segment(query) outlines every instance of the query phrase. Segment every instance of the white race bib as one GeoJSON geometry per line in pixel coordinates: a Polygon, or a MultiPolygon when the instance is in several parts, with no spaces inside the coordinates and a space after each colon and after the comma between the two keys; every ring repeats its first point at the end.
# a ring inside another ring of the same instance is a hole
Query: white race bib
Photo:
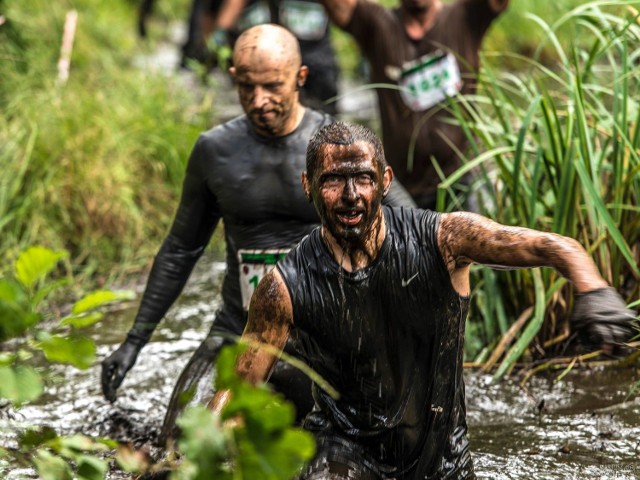
{"type": "Polygon", "coordinates": [[[280,20],[282,25],[293,33],[298,39],[302,40],[313,41],[322,39],[325,33],[328,22],[328,17],[322,5],[318,3],[314,3],[292,0],[284,0],[280,7],[280,20]]]}
{"type": "Polygon", "coordinates": [[[271,16],[268,3],[264,1],[260,1],[246,8],[237,22],[237,27],[239,31],[244,31],[254,26],[272,22],[271,21],[271,16]]]}
{"type": "Polygon", "coordinates": [[[422,111],[431,108],[446,98],[454,95],[460,91],[462,85],[460,71],[456,59],[452,53],[440,53],[426,55],[415,61],[409,62],[403,65],[398,82],[401,88],[400,93],[406,105],[414,111],[422,111]]]}
{"type": "Polygon", "coordinates": [[[266,249],[262,250],[258,249],[253,250],[245,249],[238,250],[239,273],[239,277],[243,306],[244,310],[248,310],[251,297],[261,279],[270,271],[272,270],[278,260],[285,257],[290,249],[266,249]]]}

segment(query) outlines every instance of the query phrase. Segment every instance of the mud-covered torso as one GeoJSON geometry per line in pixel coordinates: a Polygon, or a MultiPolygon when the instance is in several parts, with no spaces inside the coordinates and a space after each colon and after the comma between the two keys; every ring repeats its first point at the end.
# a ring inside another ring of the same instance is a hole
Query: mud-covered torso
{"type": "Polygon", "coordinates": [[[341,398],[335,402],[317,387],[314,393],[316,401],[334,428],[348,436],[363,439],[375,458],[400,472],[411,467],[427,473],[440,469],[443,458],[452,453],[451,437],[456,427],[464,427],[464,394],[462,380],[462,345],[468,299],[462,298],[451,287],[449,276],[436,244],[436,237],[439,215],[429,211],[384,208],[387,235],[379,255],[369,267],[352,273],[344,271],[330,255],[317,229],[278,265],[291,294],[294,317],[293,340],[311,366],[340,392],[341,398]]]}

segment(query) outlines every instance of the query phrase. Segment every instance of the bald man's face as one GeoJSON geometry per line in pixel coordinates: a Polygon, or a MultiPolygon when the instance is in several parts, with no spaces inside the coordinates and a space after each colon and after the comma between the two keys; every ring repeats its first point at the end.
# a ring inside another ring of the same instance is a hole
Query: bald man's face
{"type": "Polygon", "coordinates": [[[239,99],[243,109],[259,134],[266,136],[282,136],[292,132],[297,124],[294,113],[298,105],[298,85],[303,85],[306,78],[306,67],[300,67],[294,60],[282,55],[278,56],[266,55],[254,49],[249,48],[239,50],[234,57],[234,66],[230,70],[238,89],[239,99]]]}

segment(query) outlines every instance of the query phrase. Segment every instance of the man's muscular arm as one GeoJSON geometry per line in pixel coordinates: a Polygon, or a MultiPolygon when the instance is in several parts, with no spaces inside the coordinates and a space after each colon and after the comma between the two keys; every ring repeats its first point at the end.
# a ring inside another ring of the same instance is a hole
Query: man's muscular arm
{"type": "Polygon", "coordinates": [[[442,215],[438,235],[438,246],[450,273],[453,287],[462,295],[468,295],[470,291],[469,280],[469,265],[475,263],[501,268],[552,267],[574,284],[577,294],[571,324],[580,334],[585,343],[601,347],[606,352],[611,352],[613,347],[629,340],[638,334],[638,322],[633,311],[627,309],[623,300],[618,293],[605,282],[592,259],[578,242],[573,239],[556,234],[537,231],[525,228],[504,226],[479,215],[463,212],[442,215]]]}
{"type": "Polygon", "coordinates": [[[438,244],[450,272],[454,286],[460,292],[459,286],[468,293],[468,268],[471,263],[475,263],[500,268],[552,267],[575,285],[577,292],[582,293],[607,286],[592,259],[576,240],[556,234],[543,232],[520,227],[504,226],[479,215],[466,212],[456,212],[442,216],[438,236],[438,244]]]}
{"type": "Polygon", "coordinates": [[[331,19],[338,27],[343,28],[349,24],[353,16],[358,0],[321,0],[331,19]]]}
{"type": "MultiPolygon", "coordinates": [[[[279,350],[283,349],[286,343],[293,320],[293,315],[291,299],[287,288],[278,270],[275,268],[262,279],[252,297],[249,310],[248,321],[240,341],[248,342],[248,349],[239,357],[236,367],[237,373],[246,380],[253,384],[267,381],[277,358],[271,351],[267,351],[261,344],[269,345],[279,350]]],[[[218,391],[209,403],[209,408],[219,413],[230,399],[228,391],[218,391]]]]}

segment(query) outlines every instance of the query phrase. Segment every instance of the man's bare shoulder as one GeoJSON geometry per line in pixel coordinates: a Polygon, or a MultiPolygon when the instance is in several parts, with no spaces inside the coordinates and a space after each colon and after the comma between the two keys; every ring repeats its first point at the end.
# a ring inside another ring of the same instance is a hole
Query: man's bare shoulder
{"type": "Polygon", "coordinates": [[[272,271],[265,275],[258,285],[251,299],[249,314],[249,322],[257,329],[259,324],[272,323],[291,323],[293,309],[289,291],[282,276],[276,267],[272,271]]]}

